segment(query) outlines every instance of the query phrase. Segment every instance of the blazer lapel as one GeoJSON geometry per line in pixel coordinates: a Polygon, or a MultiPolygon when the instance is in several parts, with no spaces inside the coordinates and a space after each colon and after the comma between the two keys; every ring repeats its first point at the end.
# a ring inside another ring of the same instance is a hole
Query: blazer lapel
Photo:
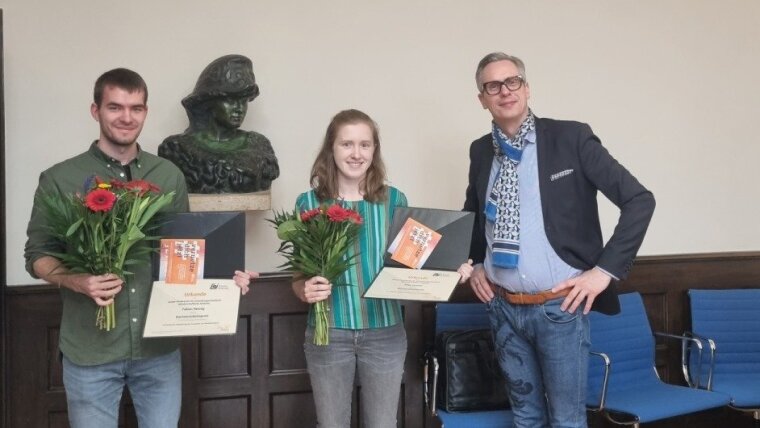
{"type": "Polygon", "coordinates": [[[477,188],[478,194],[478,199],[480,203],[479,211],[478,215],[483,215],[485,208],[485,202],[487,198],[486,193],[487,189],[494,157],[494,149],[489,145],[484,151],[484,155],[481,159],[480,168],[478,175],[478,184],[477,188]]]}
{"type": "Polygon", "coordinates": [[[536,146],[539,186],[539,190],[541,197],[542,205],[545,211],[546,203],[544,198],[545,188],[548,182],[547,166],[548,152],[550,144],[550,134],[545,125],[544,121],[537,117],[536,118],[536,146]]]}

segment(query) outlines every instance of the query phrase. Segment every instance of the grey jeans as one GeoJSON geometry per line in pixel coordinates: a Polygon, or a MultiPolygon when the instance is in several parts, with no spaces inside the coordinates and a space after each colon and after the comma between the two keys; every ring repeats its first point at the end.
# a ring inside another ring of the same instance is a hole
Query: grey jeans
{"type": "Polygon", "coordinates": [[[352,393],[355,381],[360,387],[360,396],[362,423],[362,428],[395,428],[397,424],[397,413],[401,383],[407,346],[406,333],[402,322],[392,327],[356,330],[338,329],[329,329],[329,345],[319,346],[313,344],[313,328],[307,328],[304,347],[314,398],[319,428],[349,428],[351,419],[352,393]]]}

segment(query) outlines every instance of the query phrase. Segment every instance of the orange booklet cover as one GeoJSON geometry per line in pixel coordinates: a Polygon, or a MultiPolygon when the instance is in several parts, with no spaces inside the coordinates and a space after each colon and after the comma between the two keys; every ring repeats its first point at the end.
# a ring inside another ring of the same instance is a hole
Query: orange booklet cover
{"type": "Polygon", "coordinates": [[[197,279],[203,279],[203,272],[205,253],[205,240],[201,239],[161,239],[161,252],[159,272],[159,280],[163,280],[168,284],[179,284],[192,285],[196,284],[197,279]]]}
{"type": "Polygon", "coordinates": [[[392,259],[408,267],[418,269],[422,267],[443,235],[411,218],[408,218],[388,249],[392,259]]]}

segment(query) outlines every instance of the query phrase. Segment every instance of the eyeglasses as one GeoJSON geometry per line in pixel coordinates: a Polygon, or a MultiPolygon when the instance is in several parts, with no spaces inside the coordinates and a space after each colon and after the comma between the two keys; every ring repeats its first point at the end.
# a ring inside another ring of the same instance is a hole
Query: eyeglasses
{"type": "Polygon", "coordinates": [[[486,82],[482,84],[482,91],[490,95],[495,95],[501,93],[501,87],[504,86],[510,91],[515,91],[519,89],[523,86],[524,80],[523,76],[519,75],[509,77],[502,81],[492,81],[486,82]]]}

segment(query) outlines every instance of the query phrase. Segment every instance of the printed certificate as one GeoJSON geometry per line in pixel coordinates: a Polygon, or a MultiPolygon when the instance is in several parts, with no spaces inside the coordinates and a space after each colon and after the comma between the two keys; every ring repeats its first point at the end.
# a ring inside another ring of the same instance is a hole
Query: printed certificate
{"type": "Polygon", "coordinates": [[[414,207],[397,207],[388,234],[389,245],[380,271],[363,295],[366,298],[379,298],[424,301],[448,301],[461,278],[456,271],[462,263],[466,262],[468,255],[474,218],[474,214],[470,212],[414,207]]]}
{"type": "Polygon", "coordinates": [[[423,301],[448,301],[460,279],[460,275],[455,271],[431,270],[390,267],[383,267],[369,289],[365,292],[364,297],[369,298],[378,298],[423,301]]]}
{"type": "Polygon", "coordinates": [[[172,284],[161,281],[154,281],[143,337],[149,337],[223,335],[230,335],[236,332],[238,317],[240,290],[231,279],[198,279],[196,285],[172,284]]]}

